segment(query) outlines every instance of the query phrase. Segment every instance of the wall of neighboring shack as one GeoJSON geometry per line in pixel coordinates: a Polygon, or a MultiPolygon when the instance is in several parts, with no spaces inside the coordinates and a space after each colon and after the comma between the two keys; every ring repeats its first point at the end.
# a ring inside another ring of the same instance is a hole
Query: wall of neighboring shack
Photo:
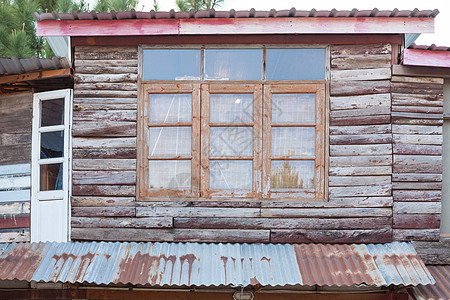
{"type": "Polygon", "coordinates": [[[331,82],[329,88],[329,202],[280,202],[272,201],[250,202],[192,202],[186,201],[136,202],[136,120],[138,65],[138,47],[121,47],[75,46],[75,77],[73,131],[72,240],[166,241],[253,242],[388,242],[394,240],[434,240],[438,239],[441,175],[440,167],[442,136],[442,82],[434,79],[391,78],[392,48],[390,44],[348,45],[331,46],[331,82]]]}
{"type": "Polygon", "coordinates": [[[29,230],[30,224],[30,177],[32,122],[32,93],[21,93],[17,94],[0,95],[0,100],[0,242],[21,242],[30,240],[29,230]]]}

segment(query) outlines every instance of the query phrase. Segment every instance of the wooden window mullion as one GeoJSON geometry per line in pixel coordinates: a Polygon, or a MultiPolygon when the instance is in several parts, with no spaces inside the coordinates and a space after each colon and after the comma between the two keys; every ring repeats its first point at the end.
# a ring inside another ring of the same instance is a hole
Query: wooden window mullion
{"type": "Polygon", "coordinates": [[[200,192],[202,197],[209,197],[210,175],[210,161],[209,159],[210,153],[210,98],[209,85],[205,84],[201,84],[201,116],[200,141],[201,145],[200,172],[200,192]]]}
{"type": "Polygon", "coordinates": [[[263,133],[262,144],[262,192],[263,198],[268,198],[270,195],[270,188],[271,166],[271,136],[272,106],[272,91],[271,86],[265,84],[263,92],[263,101],[262,108],[263,106],[262,119],[262,129],[263,133]]]}
{"type": "Polygon", "coordinates": [[[192,117],[191,140],[191,176],[192,196],[196,197],[200,197],[200,181],[201,173],[200,175],[201,145],[201,120],[200,93],[201,93],[199,84],[193,85],[192,98],[192,117]]]}

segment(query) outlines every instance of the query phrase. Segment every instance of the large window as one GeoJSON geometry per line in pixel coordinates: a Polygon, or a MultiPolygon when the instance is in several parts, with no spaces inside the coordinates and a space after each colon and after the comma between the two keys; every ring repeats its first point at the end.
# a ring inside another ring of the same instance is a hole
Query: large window
{"type": "Polygon", "coordinates": [[[142,74],[143,78],[139,100],[138,193],[139,198],[249,198],[324,199],[325,165],[325,49],[289,49],[260,47],[248,49],[143,49],[142,74]]]}

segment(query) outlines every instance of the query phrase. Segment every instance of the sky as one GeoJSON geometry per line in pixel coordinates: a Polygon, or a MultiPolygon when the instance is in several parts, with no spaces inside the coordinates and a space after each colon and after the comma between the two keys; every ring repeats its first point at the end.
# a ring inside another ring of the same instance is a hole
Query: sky
{"type": "MultiPolygon", "coordinates": [[[[437,8],[440,12],[435,19],[435,33],[431,34],[423,34],[416,40],[416,44],[421,45],[428,45],[435,44],[438,46],[446,46],[450,47],[450,0],[334,0],[315,0],[311,1],[299,0],[225,0],[225,4],[215,10],[228,10],[232,9],[239,10],[247,10],[254,8],[257,10],[269,10],[273,8],[277,10],[295,8],[299,10],[309,10],[313,9],[320,10],[330,10],[334,8],[338,10],[350,10],[354,8],[361,10],[370,10],[374,8],[381,10],[390,10],[397,8],[400,10],[412,10],[417,7],[420,10],[434,9],[437,8]]],[[[175,0],[157,0],[161,11],[167,11],[171,9],[176,9],[175,0]]],[[[153,0],[139,0],[139,9],[143,4],[146,11],[152,9],[153,0]]]]}

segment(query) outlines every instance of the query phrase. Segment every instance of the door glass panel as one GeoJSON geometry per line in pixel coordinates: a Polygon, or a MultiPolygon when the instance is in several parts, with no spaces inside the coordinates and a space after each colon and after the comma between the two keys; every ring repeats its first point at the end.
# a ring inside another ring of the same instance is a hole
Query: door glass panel
{"type": "Polygon", "coordinates": [[[40,191],[62,190],[63,186],[63,163],[59,163],[55,164],[43,164],[39,165],[40,177],[40,191]]]}
{"type": "Polygon", "coordinates": [[[149,156],[166,157],[181,155],[190,155],[191,151],[191,127],[154,127],[149,129],[149,156]]]}
{"type": "Polygon", "coordinates": [[[226,160],[222,161],[214,160],[210,160],[210,188],[214,190],[223,189],[246,189],[250,190],[252,185],[252,161],[248,160],[226,160]]]}
{"type": "Polygon", "coordinates": [[[149,160],[149,189],[190,189],[191,185],[191,160],[149,160]]]}
{"type": "Polygon", "coordinates": [[[271,188],[274,189],[302,190],[307,189],[314,189],[314,161],[287,161],[289,160],[281,161],[271,161],[271,188]]]}
{"type": "Polygon", "coordinates": [[[208,80],[261,80],[262,76],[263,54],[262,49],[205,49],[205,79],[208,80]]]}
{"type": "Polygon", "coordinates": [[[210,156],[252,156],[252,134],[253,128],[249,127],[210,127],[210,156]]]}
{"type": "Polygon", "coordinates": [[[315,94],[272,94],[272,123],[290,123],[311,122],[315,122],[315,94]]]}
{"type": "Polygon", "coordinates": [[[272,156],[306,157],[314,156],[315,144],[315,127],[273,127],[272,130],[272,156]]]}
{"type": "Polygon", "coordinates": [[[56,131],[54,132],[45,132],[41,133],[41,141],[40,158],[43,159],[47,158],[64,157],[64,131],[56,131]]]}
{"type": "Polygon", "coordinates": [[[201,54],[200,50],[190,49],[145,49],[143,52],[143,76],[144,80],[196,80],[200,79],[200,60],[201,54]]]}
{"type": "Polygon", "coordinates": [[[64,124],[64,98],[60,98],[58,99],[41,101],[41,127],[48,126],[60,125],[64,124]]]}
{"type": "Polygon", "coordinates": [[[267,49],[267,56],[266,60],[267,68],[267,80],[321,80],[325,79],[325,49],[267,49]]]}
{"type": "Polygon", "coordinates": [[[150,103],[149,110],[149,117],[150,123],[166,123],[187,122],[191,122],[192,105],[191,94],[151,94],[149,98],[150,103]]]}
{"type": "Polygon", "coordinates": [[[253,123],[253,94],[210,94],[210,113],[211,111],[210,122],[213,123],[253,123]]]}

